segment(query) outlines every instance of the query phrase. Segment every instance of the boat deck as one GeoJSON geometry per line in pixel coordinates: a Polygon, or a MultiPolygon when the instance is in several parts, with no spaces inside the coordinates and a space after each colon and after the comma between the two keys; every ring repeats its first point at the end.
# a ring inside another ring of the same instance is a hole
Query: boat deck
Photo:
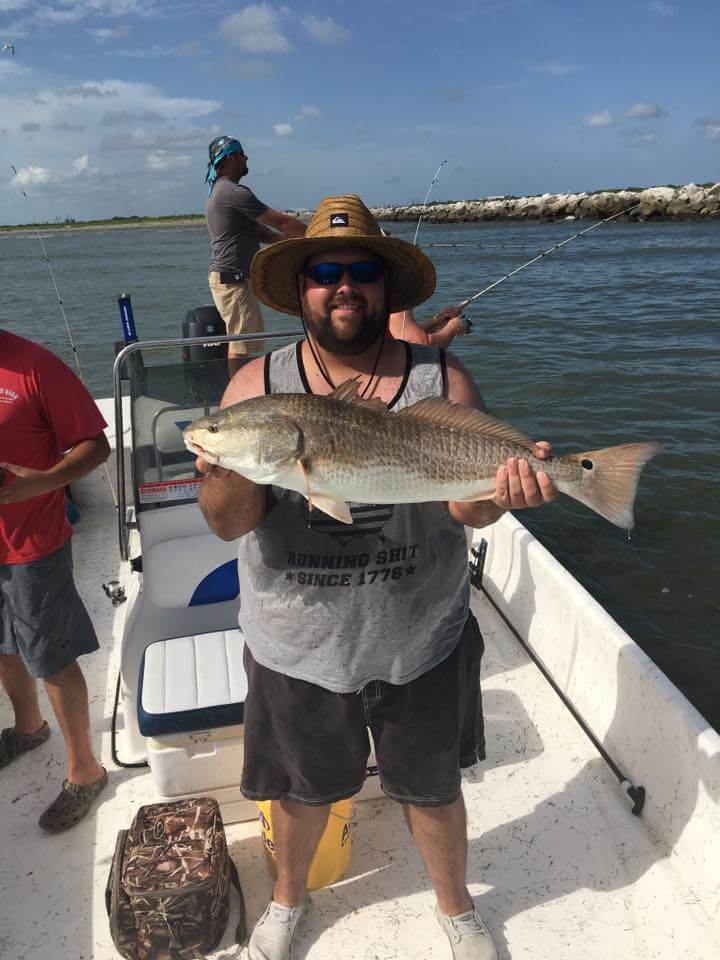
{"type": "MultiPolygon", "coordinates": [[[[630,956],[647,960],[718,960],[720,939],[701,904],[687,892],[664,848],[653,840],[642,818],[631,816],[627,797],[593,747],[484,596],[476,592],[474,603],[487,644],[483,684],[489,760],[467,772],[463,788],[469,813],[469,888],[497,943],[499,959],[527,957],[536,960],[605,960],[630,956]]],[[[157,800],[149,770],[114,769],[110,753],[110,729],[123,607],[112,608],[100,584],[119,575],[113,509],[101,502],[83,508],[75,542],[76,578],[101,640],[101,651],[82,661],[90,692],[92,725],[96,745],[111,779],[95,813],[75,829],[57,836],[41,835],[36,818],[61,787],[64,754],[61,739],[43,693],[43,704],[54,731],[49,742],[0,773],[0,807],[3,821],[0,872],[0,957],[7,960],[109,960],[116,957],[105,914],[104,889],[117,831],[129,824],[139,804],[157,800]]],[[[449,958],[449,947],[432,914],[434,898],[398,807],[385,799],[357,805],[351,867],[345,880],[312,896],[312,910],[297,947],[297,958],[368,960],[449,958]]],[[[228,826],[228,840],[245,892],[249,925],[255,921],[272,892],[256,821],[228,826]]],[[[226,958],[239,956],[230,944],[232,921],[222,945],[212,956],[226,958]]],[[[8,699],[0,695],[0,725],[12,723],[8,699]]]]}

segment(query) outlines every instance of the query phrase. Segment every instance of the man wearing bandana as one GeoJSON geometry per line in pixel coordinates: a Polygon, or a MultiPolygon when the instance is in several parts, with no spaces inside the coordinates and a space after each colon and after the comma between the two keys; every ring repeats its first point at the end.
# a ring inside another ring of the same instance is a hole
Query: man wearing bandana
{"type": "MultiPolygon", "coordinates": [[[[261,333],[264,329],[262,314],[249,282],[250,264],[261,243],[272,243],[278,240],[305,236],[306,226],[299,219],[270,208],[259,200],[249,188],[238,184],[248,172],[248,159],[238,139],[222,136],[214,140],[209,146],[209,159],[206,180],[210,185],[205,211],[211,246],[209,284],[215,306],[225,322],[228,334],[261,333]]],[[[229,371],[231,375],[242,363],[241,357],[249,351],[248,340],[229,343],[229,371]]],[[[262,341],[251,341],[254,350],[262,348],[262,341]]]]}

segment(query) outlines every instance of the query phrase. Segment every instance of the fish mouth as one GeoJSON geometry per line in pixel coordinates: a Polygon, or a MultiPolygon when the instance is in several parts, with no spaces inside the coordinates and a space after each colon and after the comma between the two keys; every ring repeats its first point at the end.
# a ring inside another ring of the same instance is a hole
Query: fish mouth
{"type": "Polygon", "coordinates": [[[216,455],[206,450],[200,445],[186,437],[184,440],[187,449],[199,456],[208,463],[215,466],[219,461],[219,457],[216,455]]]}

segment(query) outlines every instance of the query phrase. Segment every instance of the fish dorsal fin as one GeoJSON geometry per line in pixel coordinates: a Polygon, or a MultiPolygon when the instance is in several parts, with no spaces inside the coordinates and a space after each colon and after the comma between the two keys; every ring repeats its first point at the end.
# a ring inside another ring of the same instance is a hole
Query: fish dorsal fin
{"type": "Polygon", "coordinates": [[[480,433],[485,436],[514,443],[534,450],[534,442],[511,426],[479,410],[442,399],[429,398],[421,400],[399,411],[396,416],[420,421],[440,427],[459,429],[480,433]]]}
{"type": "Polygon", "coordinates": [[[332,399],[341,402],[361,406],[366,409],[373,409],[379,412],[383,412],[387,410],[387,406],[383,400],[378,397],[367,399],[358,396],[360,376],[346,380],[332,391],[328,396],[332,399]]]}

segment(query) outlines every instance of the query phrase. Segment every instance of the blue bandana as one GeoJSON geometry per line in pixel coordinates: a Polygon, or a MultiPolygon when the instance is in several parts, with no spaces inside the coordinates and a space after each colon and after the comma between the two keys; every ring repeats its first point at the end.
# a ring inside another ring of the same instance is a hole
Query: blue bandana
{"type": "Polygon", "coordinates": [[[217,144],[222,147],[217,156],[208,162],[205,182],[209,184],[208,196],[212,191],[213,186],[218,177],[217,166],[228,155],[237,151],[242,151],[242,145],[237,139],[231,138],[223,138],[224,142],[217,144]]]}

